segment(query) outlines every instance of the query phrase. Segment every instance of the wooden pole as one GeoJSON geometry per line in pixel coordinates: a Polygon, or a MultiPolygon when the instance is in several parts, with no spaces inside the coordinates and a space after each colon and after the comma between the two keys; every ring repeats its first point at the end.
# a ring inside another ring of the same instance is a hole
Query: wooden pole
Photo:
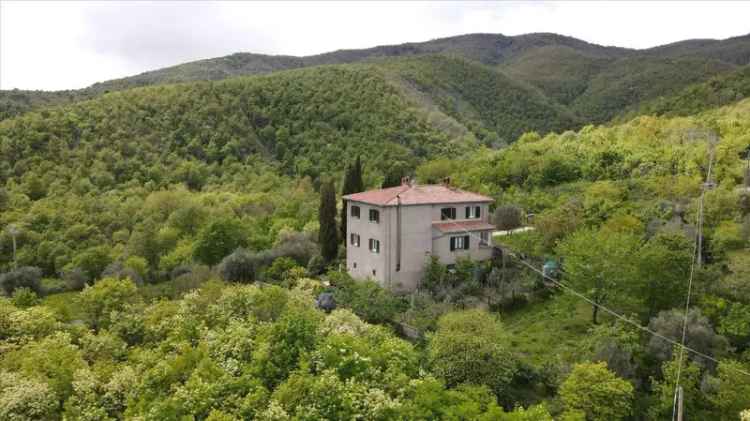
{"type": "Polygon", "coordinates": [[[677,416],[676,421],[683,421],[683,390],[681,386],[677,388],[677,416]]]}

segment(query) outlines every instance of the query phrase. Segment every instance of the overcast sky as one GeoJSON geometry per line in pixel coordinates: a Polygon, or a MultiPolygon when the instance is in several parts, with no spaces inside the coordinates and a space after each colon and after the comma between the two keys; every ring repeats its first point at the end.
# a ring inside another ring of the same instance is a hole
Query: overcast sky
{"type": "Polygon", "coordinates": [[[534,32],[555,32],[600,44],[636,48],[645,48],[691,38],[724,38],[750,33],[750,2],[615,2],[611,3],[577,2],[370,2],[319,2],[184,2],[108,1],[53,2],[0,0],[0,89],[68,89],[85,87],[95,82],[132,75],[145,71],[198,59],[220,56],[240,51],[270,54],[308,55],[346,48],[361,48],[479,32],[513,35],[534,32]]]}

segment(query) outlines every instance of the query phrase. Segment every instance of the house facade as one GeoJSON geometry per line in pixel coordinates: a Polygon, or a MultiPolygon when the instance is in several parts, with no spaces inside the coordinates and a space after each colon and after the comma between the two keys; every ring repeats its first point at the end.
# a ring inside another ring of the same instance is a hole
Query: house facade
{"type": "Polygon", "coordinates": [[[492,257],[491,236],[494,226],[489,223],[489,204],[493,201],[489,197],[443,185],[417,185],[406,182],[400,186],[343,196],[347,207],[347,269],[352,276],[359,279],[372,278],[385,287],[397,291],[412,291],[418,288],[423,277],[426,260],[431,256],[436,256],[442,264],[453,265],[459,257],[469,257],[473,260],[485,260],[492,257]]]}

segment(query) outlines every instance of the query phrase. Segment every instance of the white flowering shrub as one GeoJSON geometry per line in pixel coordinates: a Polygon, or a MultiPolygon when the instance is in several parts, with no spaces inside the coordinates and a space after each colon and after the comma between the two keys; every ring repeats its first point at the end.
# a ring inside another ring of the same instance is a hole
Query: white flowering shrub
{"type": "Polygon", "coordinates": [[[0,420],[11,421],[45,420],[54,418],[58,405],[58,401],[49,386],[44,382],[30,379],[16,373],[0,370],[0,420]]]}

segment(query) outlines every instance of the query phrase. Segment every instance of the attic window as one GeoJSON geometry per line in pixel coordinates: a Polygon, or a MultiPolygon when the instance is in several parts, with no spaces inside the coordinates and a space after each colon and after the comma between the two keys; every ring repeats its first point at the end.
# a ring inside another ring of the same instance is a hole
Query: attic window
{"type": "Polygon", "coordinates": [[[445,220],[449,219],[454,220],[456,219],[456,208],[452,207],[448,208],[442,208],[441,211],[441,220],[445,220]]]}
{"type": "Polygon", "coordinates": [[[359,219],[360,217],[360,208],[361,207],[352,205],[350,211],[352,217],[355,218],[359,219]]]}

